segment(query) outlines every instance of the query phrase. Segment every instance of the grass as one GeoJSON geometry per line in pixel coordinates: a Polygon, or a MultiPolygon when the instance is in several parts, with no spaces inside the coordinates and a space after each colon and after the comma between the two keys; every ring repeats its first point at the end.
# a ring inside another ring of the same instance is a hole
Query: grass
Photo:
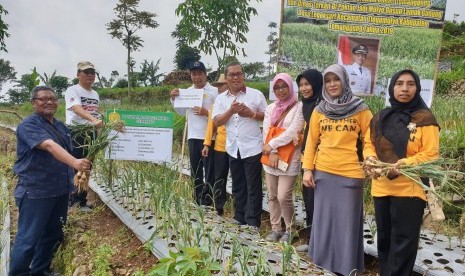
{"type": "Polygon", "coordinates": [[[93,251],[93,258],[92,256],[94,268],[92,275],[99,276],[108,276],[112,275],[111,270],[110,263],[111,265],[111,258],[114,253],[114,252],[113,248],[109,245],[107,244],[103,244],[93,251]]]}
{"type": "Polygon", "coordinates": [[[59,248],[55,254],[53,259],[52,266],[56,271],[61,271],[65,275],[73,275],[74,270],[81,264],[74,263],[75,253],[75,249],[79,247],[79,243],[78,243],[77,239],[70,238],[76,235],[76,228],[72,227],[68,224],[64,229],[64,234],[65,240],[63,244],[59,248]]]}

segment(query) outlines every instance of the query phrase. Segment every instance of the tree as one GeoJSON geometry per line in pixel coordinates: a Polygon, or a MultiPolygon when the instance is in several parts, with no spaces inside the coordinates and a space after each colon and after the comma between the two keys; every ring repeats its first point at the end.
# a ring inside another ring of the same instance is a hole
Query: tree
{"type": "Polygon", "coordinates": [[[30,97],[30,93],[35,86],[39,85],[40,81],[35,66],[31,74],[26,74],[22,75],[20,80],[15,80],[16,83],[15,88],[10,89],[7,93],[9,97],[9,102],[15,104],[20,104],[24,103],[28,101],[30,97]]]}
{"type": "Polygon", "coordinates": [[[49,81],[52,78],[56,75],[56,69],[50,76],[50,78],[45,72],[42,74],[38,73],[38,76],[42,82],[46,85],[50,86],[49,81]]]}
{"type": "Polygon", "coordinates": [[[149,63],[146,59],[141,66],[141,71],[138,75],[138,80],[142,82],[144,86],[156,86],[160,84],[160,78],[164,75],[161,73],[157,74],[158,70],[160,69],[159,66],[161,58],[160,60],[159,58],[156,64],[152,61],[149,63]]]}
{"type": "Polygon", "coordinates": [[[0,52],[3,51],[7,52],[6,48],[5,39],[9,37],[8,29],[9,25],[5,23],[3,17],[2,19],[2,14],[5,15],[9,14],[8,13],[7,10],[4,9],[2,5],[0,5],[0,52]]]}
{"type": "Polygon", "coordinates": [[[55,90],[56,93],[58,97],[62,97],[63,94],[70,85],[70,84],[67,77],[63,76],[55,75],[49,79],[49,81],[48,85],[55,90]]]}
{"type": "Polygon", "coordinates": [[[103,88],[111,88],[112,85],[111,80],[112,79],[108,80],[105,78],[107,77],[101,76],[97,79],[99,79],[99,83],[97,84],[103,88]]]}
{"type": "Polygon", "coordinates": [[[177,70],[187,70],[190,63],[200,60],[200,50],[196,48],[190,47],[187,42],[187,39],[184,37],[179,29],[179,23],[176,27],[176,30],[171,33],[171,37],[179,39],[176,44],[177,50],[175,55],[174,62],[176,64],[177,70]]]}
{"type": "Polygon", "coordinates": [[[67,89],[69,85],[68,78],[63,76],[57,76],[56,73],[56,69],[51,75],[47,75],[47,73],[39,74],[38,72],[38,76],[42,82],[46,85],[52,87],[50,88],[54,89],[58,97],[62,97],[62,93],[67,89]]]}
{"type": "Polygon", "coordinates": [[[262,62],[254,62],[252,63],[246,63],[242,64],[242,66],[243,70],[246,75],[248,80],[250,80],[254,79],[258,76],[263,75],[266,71],[266,67],[264,63],[262,62]]]}
{"type": "Polygon", "coordinates": [[[272,75],[273,63],[274,65],[277,61],[279,43],[279,40],[277,34],[278,33],[274,30],[277,28],[277,23],[271,21],[268,25],[269,30],[270,28],[270,33],[267,38],[268,45],[268,49],[269,50],[264,53],[269,55],[268,66],[268,75],[272,75]]]}
{"type": "MultiPolygon", "coordinates": [[[[121,41],[123,45],[127,50],[127,73],[128,79],[131,79],[132,68],[131,63],[132,60],[130,52],[137,51],[142,47],[142,43],[144,42],[140,36],[136,35],[137,31],[143,28],[154,28],[158,27],[158,23],[153,19],[158,15],[145,11],[139,11],[137,10],[140,0],[119,0],[119,1],[115,8],[116,19],[106,24],[108,32],[112,38],[116,38],[121,41]]],[[[128,95],[131,96],[131,82],[128,82],[128,95]]]]}
{"type": "Polygon", "coordinates": [[[114,88],[123,88],[128,87],[128,81],[125,79],[119,79],[113,87],[114,88]]]}
{"type": "Polygon", "coordinates": [[[109,86],[107,87],[112,87],[119,77],[119,72],[115,70],[113,72],[112,70],[109,81],[109,86]]]}
{"type": "Polygon", "coordinates": [[[11,66],[9,61],[8,60],[0,59],[0,89],[1,91],[2,84],[11,79],[15,79],[16,78],[16,74],[15,69],[11,66]]]}
{"type": "Polygon", "coordinates": [[[244,48],[239,48],[238,43],[247,43],[245,35],[249,30],[248,24],[252,15],[257,15],[256,9],[250,6],[250,2],[261,2],[261,0],[238,0],[234,1],[226,0],[187,0],[177,6],[176,15],[182,17],[178,28],[179,36],[185,38],[187,43],[191,45],[198,42],[198,48],[204,53],[208,55],[214,54],[218,62],[218,70],[221,70],[225,65],[223,60],[226,55],[230,55],[237,56],[241,50],[243,56],[246,56],[244,48]]]}
{"type": "Polygon", "coordinates": [[[181,44],[177,49],[175,56],[174,61],[178,70],[184,70],[188,69],[189,64],[196,61],[200,60],[200,52],[198,49],[191,47],[190,46],[186,44],[181,44]]]}

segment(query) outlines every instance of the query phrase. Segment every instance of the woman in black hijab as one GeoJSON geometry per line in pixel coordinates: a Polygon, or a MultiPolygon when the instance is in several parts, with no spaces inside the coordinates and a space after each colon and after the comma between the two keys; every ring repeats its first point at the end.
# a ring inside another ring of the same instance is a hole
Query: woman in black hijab
{"type": "MultiPolygon", "coordinates": [[[[398,167],[404,164],[416,164],[430,161],[439,157],[439,127],[434,116],[423,101],[420,94],[421,89],[420,80],[417,74],[411,70],[402,70],[393,75],[389,87],[389,92],[391,107],[384,109],[374,116],[370,125],[369,135],[365,136],[365,142],[364,155],[366,159],[378,159],[384,162],[391,163],[398,167]]],[[[377,242],[381,276],[392,275],[400,276],[411,274],[416,257],[423,214],[426,203],[426,196],[422,187],[406,177],[399,174],[396,168],[387,175],[372,180],[372,194],[374,201],[378,238],[377,242]]]]}
{"type": "MultiPolygon", "coordinates": [[[[296,79],[302,99],[303,106],[302,107],[303,116],[305,121],[301,152],[304,153],[305,146],[308,134],[310,117],[314,109],[320,100],[322,92],[323,80],[322,75],[318,70],[312,69],[308,69],[299,74],[296,79]]],[[[302,185],[302,193],[306,214],[306,222],[308,237],[310,237],[313,217],[314,205],[314,188],[302,185]]],[[[297,251],[302,252],[308,252],[308,243],[297,247],[297,251]]]]}

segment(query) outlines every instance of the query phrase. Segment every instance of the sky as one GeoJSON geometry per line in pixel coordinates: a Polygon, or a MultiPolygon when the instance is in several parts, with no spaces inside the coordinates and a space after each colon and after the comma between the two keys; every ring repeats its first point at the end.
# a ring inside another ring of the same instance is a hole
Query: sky
{"type": "MultiPolygon", "coordinates": [[[[117,70],[121,76],[125,74],[126,68],[126,50],[118,40],[111,38],[104,25],[116,17],[113,9],[116,4],[117,0],[90,0],[68,1],[46,0],[37,1],[25,0],[0,0],[1,5],[10,13],[3,19],[10,25],[8,31],[11,35],[6,41],[8,53],[0,52],[0,57],[10,61],[17,73],[17,77],[30,72],[33,67],[37,67],[38,72],[50,75],[56,70],[58,75],[74,78],[76,74],[76,65],[81,60],[87,60],[93,62],[101,75],[109,78],[112,70],[117,70]]],[[[158,14],[155,19],[159,24],[158,28],[141,30],[139,34],[145,42],[140,51],[134,53],[137,70],[144,59],[155,62],[160,58],[160,73],[168,73],[174,69],[175,44],[176,40],[171,38],[171,33],[180,19],[175,14],[175,9],[182,0],[140,0],[140,9],[158,14]]],[[[270,32],[268,26],[269,22],[280,22],[280,0],[262,0],[260,3],[253,2],[253,6],[258,10],[258,16],[253,16],[249,25],[248,43],[243,46],[248,57],[239,57],[239,62],[267,62],[267,47],[266,39],[270,32]]],[[[460,13],[458,21],[465,21],[464,0],[447,0],[446,19],[453,20],[453,13],[460,13]]],[[[216,68],[217,64],[215,57],[207,57],[201,52],[202,59],[208,68],[216,68]]]]}
{"type": "MultiPolygon", "coordinates": [[[[4,20],[10,25],[9,30],[11,36],[6,41],[8,53],[0,53],[0,57],[9,60],[20,76],[25,73],[29,73],[35,65],[40,73],[46,72],[48,76],[56,69],[58,75],[75,78],[76,72],[76,65],[81,60],[87,60],[92,62],[103,76],[108,78],[113,70],[117,70],[121,76],[125,74],[126,68],[126,51],[119,40],[111,38],[106,29],[106,24],[116,17],[113,9],[116,4],[117,0],[90,0],[68,1],[44,0],[39,1],[21,0],[0,0],[9,14],[4,20]]],[[[138,32],[139,36],[144,40],[143,47],[140,51],[134,53],[137,71],[144,59],[155,62],[161,57],[159,72],[168,73],[174,69],[175,65],[173,61],[176,50],[176,40],[170,37],[180,19],[174,13],[181,0],[140,0],[139,9],[158,14],[155,19],[160,25],[155,29],[145,29],[138,32]]],[[[258,8],[259,16],[253,16],[249,26],[248,42],[245,46],[248,58],[239,58],[240,61],[249,62],[259,61],[266,62],[267,58],[264,53],[267,49],[266,38],[270,31],[267,26],[270,21],[279,22],[280,4],[278,0],[265,0],[258,4],[254,1],[254,7],[258,8]]],[[[206,57],[201,55],[207,67],[216,68],[217,64],[215,57],[206,57]]]]}

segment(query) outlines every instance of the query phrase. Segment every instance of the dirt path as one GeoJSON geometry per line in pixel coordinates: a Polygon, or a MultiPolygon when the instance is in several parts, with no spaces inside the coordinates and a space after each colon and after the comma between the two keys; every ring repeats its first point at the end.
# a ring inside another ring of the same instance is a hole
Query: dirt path
{"type": "Polygon", "coordinates": [[[133,275],[137,272],[146,272],[156,264],[158,260],[116,216],[96,196],[92,191],[89,195],[90,202],[94,205],[94,209],[90,212],[84,213],[77,208],[70,208],[69,212],[68,227],[66,230],[66,241],[63,247],[58,253],[54,265],[57,271],[65,272],[66,276],[70,272],[81,271],[80,275],[88,275],[100,267],[104,267],[109,273],[108,275],[133,275]],[[102,255],[103,248],[109,248],[111,252],[105,256],[102,255]],[[71,264],[72,268],[69,267],[69,258],[65,257],[72,252],[71,264]]]}

